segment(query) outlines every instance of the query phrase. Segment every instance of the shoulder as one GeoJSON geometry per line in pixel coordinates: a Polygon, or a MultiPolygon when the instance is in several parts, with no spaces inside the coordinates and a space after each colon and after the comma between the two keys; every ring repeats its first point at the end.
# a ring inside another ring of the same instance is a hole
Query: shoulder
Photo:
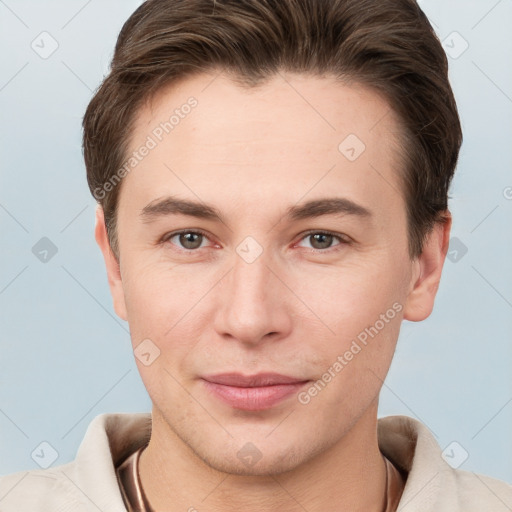
{"type": "Polygon", "coordinates": [[[480,512],[483,510],[491,510],[494,512],[510,512],[512,509],[512,485],[498,479],[468,471],[450,468],[453,476],[453,490],[456,494],[460,509],[466,512],[480,512]]]}
{"type": "Polygon", "coordinates": [[[151,429],[151,416],[145,412],[140,414],[105,414],[95,417],[88,427],[75,459],[70,463],[47,469],[24,471],[0,477],[0,512],[83,512],[103,510],[111,512],[126,512],[115,473],[116,466],[130,453],[147,442],[151,429]]]}
{"type": "Polygon", "coordinates": [[[5,512],[32,512],[48,510],[70,511],[87,511],[84,495],[80,495],[79,489],[74,486],[71,479],[65,475],[73,472],[73,463],[45,470],[32,470],[11,474],[0,478],[0,511],[5,512]]]}
{"type": "Polygon", "coordinates": [[[385,417],[378,420],[379,448],[407,477],[398,509],[410,512],[420,511],[425,512],[480,512],[485,509],[495,512],[510,512],[512,508],[512,485],[498,479],[453,467],[448,462],[452,453],[442,450],[432,432],[421,421],[402,415],[385,417]]]}

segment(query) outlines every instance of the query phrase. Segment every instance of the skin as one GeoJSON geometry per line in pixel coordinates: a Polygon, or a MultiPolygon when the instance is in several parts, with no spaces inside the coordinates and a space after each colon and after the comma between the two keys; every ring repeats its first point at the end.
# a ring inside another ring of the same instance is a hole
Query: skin
{"type": "Polygon", "coordinates": [[[133,347],[150,338],[161,354],[147,367],[136,359],[141,376],[153,403],[153,432],[148,448],[143,452],[139,468],[143,487],[154,510],[263,511],[383,511],[385,492],[385,463],[377,445],[377,399],[393,356],[402,320],[421,321],[431,314],[448,245],[450,222],[434,227],[419,258],[409,258],[406,213],[400,182],[399,123],[383,97],[356,84],[344,85],[331,79],[280,73],[259,89],[241,89],[225,75],[199,74],[164,89],[138,113],[130,145],[134,151],[171,112],[193,95],[199,103],[123,180],[118,209],[119,264],[110,250],[101,207],[97,212],[96,239],[103,253],[116,314],[129,322],[133,347]],[[396,303],[402,310],[305,406],[294,395],[265,411],[240,411],[220,401],[206,391],[202,375],[233,371],[249,375],[269,371],[317,381],[366,327],[372,325],[396,303]],[[224,222],[170,214],[144,221],[140,214],[145,205],[169,195],[214,205],[222,214],[224,222]],[[342,213],[290,221],[285,215],[287,208],[307,200],[341,196],[371,211],[370,217],[342,213]],[[367,148],[353,163],[337,149],[348,134],[356,134],[367,148]],[[264,251],[249,264],[236,248],[250,235],[264,251]],[[250,441],[262,456],[252,467],[237,458],[238,451],[250,441]],[[179,230],[204,231],[194,247],[178,236],[163,237],[179,230]],[[341,237],[318,241],[313,235],[327,230],[341,237]]]}

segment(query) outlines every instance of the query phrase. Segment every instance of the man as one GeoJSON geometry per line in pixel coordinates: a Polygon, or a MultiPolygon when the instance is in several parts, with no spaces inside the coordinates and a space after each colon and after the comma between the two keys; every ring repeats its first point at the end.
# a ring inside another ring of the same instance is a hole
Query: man
{"type": "Polygon", "coordinates": [[[104,257],[116,314],[128,321],[138,368],[153,403],[152,415],[103,415],[93,420],[74,462],[51,469],[12,475],[0,481],[1,511],[42,510],[265,511],[511,511],[512,487],[496,479],[450,468],[428,428],[406,415],[377,419],[378,396],[393,356],[402,320],[421,321],[431,314],[447,249],[451,222],[446,198],[461,143],[460,123],[448,79],[445,55],[424,14],[413,0],[146,0],[127,21],[119,36],[110,73],[92,99],[84,118],[84,153],[90,190],[99,203],[95,235],[104,257]]]}

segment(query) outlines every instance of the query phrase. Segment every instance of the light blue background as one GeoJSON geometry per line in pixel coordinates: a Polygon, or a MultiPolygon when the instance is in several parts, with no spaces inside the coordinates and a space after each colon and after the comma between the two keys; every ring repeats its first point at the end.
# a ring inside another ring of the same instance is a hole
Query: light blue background
{"type": "MultiPolygon", "coordinates": [[[[140,1],[50,1],[0,0],[0,145],[1,154],[0,211],[1,235],[0,297],[1,333],[0,366],[0,474],[37,467],[30,454],[44,440],[58,451],[57,465],[72,460],[91,418],[103,412],[150,411],[150,402],[141,383],[130,348],[127,325],[114,315],[101,256],[93,237],[95,202],[88,193],[81,153],[81,118],[92,93],[106,72],[120,26],[140,1]],[[33,40],[45,30],[60,44],[56,52],[44,60],[30,48],[33,40]],[[58,247],[58,252],[48,263],[39,262],[30,249],[45,235],[58,247]]],[[[512,199],[511,147],[512,143],[512,3],[508,0],[426,0],[421,3],[439,34],[459,52],[464,41],[451,33],[457,31],[470,47],[456,59],[450,58],[452,80],[466,136],[451,194],[451,207],[454,217],[453,234],[469,249],[457,262],[447,261],[434,314],[421,324],[404,323],[396,355],[381,394],[380,415],[405,414],[420,419],[434,432],[442,449],[455,440],[470,455],[460,468],[493,476],[512,483],[512,262],[512,199]]]]}

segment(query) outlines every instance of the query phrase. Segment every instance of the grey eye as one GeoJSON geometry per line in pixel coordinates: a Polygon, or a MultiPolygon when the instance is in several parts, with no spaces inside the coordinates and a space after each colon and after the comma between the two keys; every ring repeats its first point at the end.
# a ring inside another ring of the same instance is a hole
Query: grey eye
{"type": "Polygon", "coordinates": [[[179,236],[179,241],[182,246],[187,249],[195,249],[200,248],[203,237],[201,233],[188,232],[186,233],[182,233],[175,236],[179,236]]]}
{"type": "Polygon", "coordinates": [[[311,242],[312,247],[316,249],[325,249],[330,247],[335,237],[332,235],[325,233],[319,233],[315,234],[311,234],[306,238],[309,238],[311,242]]]}
{"type": "Polygon", "coordinates": [[[193,231],[182,231],[166,237],[165,240],[184,249],[188,250],[192,250],[197,249],[201,247],[202,243],[206,237],[202,233],[193,231]],[[173,241],[178,237],[178,241],[173,241]]]}

